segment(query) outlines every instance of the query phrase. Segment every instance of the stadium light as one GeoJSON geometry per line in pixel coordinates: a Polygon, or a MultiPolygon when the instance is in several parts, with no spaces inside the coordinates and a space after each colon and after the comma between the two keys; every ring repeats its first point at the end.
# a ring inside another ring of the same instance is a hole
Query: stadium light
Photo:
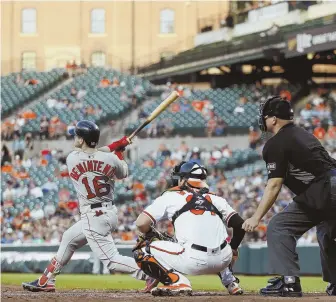
{"type": "Polygon", "coordinates": [[[272,71],[275,73],[284,73],[284,70],[282,66],[278,65],[274,65],[273,67],[272,65],[272,71]]]}
{"type": "Polygon", "coordinates": [[[314,53],[308,53],[307,55],[307,59],[310,60],[312,60],[314,57],[314,53]]]}
{"type": "Polygon", "coordinates": [[[242,65],[242,71],[244,74],[248,74],[252,73],[252,68],[253,70],[252,65],[242,65]]]}

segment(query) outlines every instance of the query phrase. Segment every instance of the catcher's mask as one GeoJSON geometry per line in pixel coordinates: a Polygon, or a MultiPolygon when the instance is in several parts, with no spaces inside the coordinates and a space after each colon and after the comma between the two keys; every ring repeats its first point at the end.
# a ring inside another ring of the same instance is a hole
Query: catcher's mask
{"type": "Polygon", "coordinates": [[[261,131],[265,132],[267,131],[266,120],[269,117],[275,116],[276,117],[285,120],[293,120],[294,114],[290,102],[285,99],[284,99],[279,96],[274,96],[269,98],[264,102],[260,104],[258,121],[259,127],[261,131]]]}
{"type": "Polygon", "coordinates": [[[204,188],[204,187],[208,188],[208,186],[205,181],[207,177],[208,172],[206,168],[203,166],[194,161],[191,161],[187,162],[181,162],[179,165],[175,166],[171,174],[171,182],[172,180],[174,186],[178,186],[178,181],[183,179],[186,180],[186,184],[193,188],[204,188]]]}

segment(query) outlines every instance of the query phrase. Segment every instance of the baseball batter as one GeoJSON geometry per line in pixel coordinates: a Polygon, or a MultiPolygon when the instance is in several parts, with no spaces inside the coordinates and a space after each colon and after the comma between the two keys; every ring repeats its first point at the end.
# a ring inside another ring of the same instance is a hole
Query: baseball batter
{"type": "Polygon", "coordinates": [[[185,275],[216,274],[220,271],[222,277],[226,278],[228,268],[232,261],[233,251],[236,251],[245,234],[241,227],[244,220],[230,207],[226,200],[209,192],[206,182],[207,172],[205,168],[195,162],[189,162],[181,165],[178,172],[175,172],[175,176],[179,177],[178,186],[166,191],[141,213],[136,222],[139,231],[144,234],[143,238],[149,238],[154,231],[153,226],[158,221],[164,218],[171,220],[174,226],[177,242],[165,241],[154,241],[150,239],[139,242],[134,252],[134,256],[140,268],[148,275],[160,281],[165,285],[152,288],[151,293],[156,296],[190,294],[192,290],[191,283],[185,275]],[[233,237],[229,246],[226,240],[227,236],[226,226],[233,227],[233,237]]]}
{"type": "Polygon", "coordinates": [[[117,225],[117,209],[113,202],[114,186],[114,178],[122,179],[128,176],[128,167],[123,158],[123,153],[117,149],[126,147],[129,142],[124,138],[108,146],[98,150],[96,147],[99,141],[100,131],[97,125],[89,121],[84,120],[77,123],[71,134],[75,136],[75,145],[76,149],[68,155],[67,160],[68,171],[77,193],[80,211],[80,220],[71,227],[63,234],[61,244],[55,257],[53,258],[40,278],[31,282],[22,284],[24,289],[31,291],[55,291],[55,277],[70,260],[75,250],[76,250],[88,243],[93,252],[111,272],[115,271],[127,273],[133,273],[133,276],[139,279],[145,279],[145,274],[142,273],[133,258],[120,255],[116,247],[111,234],[117,225]]]}

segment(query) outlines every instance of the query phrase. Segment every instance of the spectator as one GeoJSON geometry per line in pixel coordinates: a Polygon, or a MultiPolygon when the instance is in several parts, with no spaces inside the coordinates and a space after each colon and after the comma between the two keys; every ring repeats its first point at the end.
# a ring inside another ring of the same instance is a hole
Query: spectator
{"type": "Polygon", "coordinates": [[[217,136],[222,136],[224,134],[226,126],[225,122],[222,119],[218,118],[217,117],[217,122],[214,133],[217,136]]]}
{"type": "Polygon", "coordinates": [[[3,201],[13,201],[15,199],[16,195],[16,191],[14,187],[14,185],[12,181],[9,181],[5,184],[7,184],[6,188],[3,192],[3,197],[2,195],[3,201]]]}
{"type": "Polygon", "coordinates": [[[88,92],[84,89],[86,88],[81,88],[78,92],[76,96],[78,100],[81,100],[87,93],[88,92]]]}
{"type": "Polygon", "coordinates": [[[56,99],[51,97],[51,99],[50,97],[47,101],[47,104],[48,108],[52,108],[56,107],[56,106],[58,102],[56,99]]]}
{"type": "Polygon", "coordinates": [[[73,76],[77,75],[78,69],[78,65],[77,65],[75,60],[74,59],[71,65],[71,69],[72,69],[73,76]]]}
{"type": "Polygon", "coordinates": [[[27,86],[29,85],[34,86],[39,84],[41,82],[36,79],[32,78],[33,79],[28,79],[25,83],[24,85],[27,86]]]}
{"type": "Polygon", "coordinates": [[[158,152],[158,157],[170,157],[171,155],[171,151],[169,150],[168,149],[166,145],[164,144],[160,144],[158,152]]]}
{"type": "Polygon", "coordinates": [[[24,159],[28,159],[33,157],[34,149],[34,144],[32,136],[32,133],[27,133],[25,136],[25,146],[24,159]]]}
{"type": "Polygon", "coordinates": [[[82,101],[81,102],[81,98],[80,100],[76,101],[73,106],[73,109],[82,109],[84,105],[82,101]]]}
{"type": "Polygon", "coordinates": [[[232,151],[229,147],[228,145],[225,145],[222,150],[222,156],[226,158],[230,158],[232,155],[232,151]]]}
{"type": "Polygon", "coordinates": [[[6,119],[3,123],[1,129],[1,136],[3,140],[10,140],[12,137],[14,130],[14,124],[8,119],[6,119]]]}
{"type": "Polygon", "coordinates": [[[114,77],[112,81],[112,87],[119,87],[120,85],[120,83],[117,77],[114,77]]]}
{"type": "Polygon", "coordinates": [[[151,123],[147,126],[146,126],[145,130],[147,127],[147,136],[150,137],[156,137],[157,135],[157,126],[156,122],[153,122],[151,123]]]}
{"type": "Polygon", "coordinates": [[[121,102],[125,102],[130,103],[129,97],[128,96],[126,92],[124,91],[123,90],[120,96],[120,100],[121,102]]]}
{"type": "Polygon", "coordinates": [[[249,147],[252,149],[256,149],[258,143],[260,139],[260,136],[258,130],[257,132],[253,126],[252,126],[250,127],[249,128],[249,147]]]}
{"type": "Polygon", "coordinates": [[[44,216],[47,218],[51,217],[55,214],[56,210],[56,208],[54,204],[54,203],[49,201],[45,207],[44,208],[44,216]]]}
{"type": "Polygon", "coordinates": [[[30,213],[30,217],[34,220],[39,220],[43,218],[44,216],[44,212],[40,205],[38,204],[36,204],[34,208],[30,213]]]}
{"type": "Polygon", "coordinates": [[[71,78],[72,74],[73,76],[72,70],[72,66],[70,62],[68,61],[67,60],[66,67],[67,72],[71,78]]]}
{"type": "Polygon", "coordinates": [[[138,114],[138,119],[143,119],[147,118],[148,115],[145,111],[143,107],[141,107],[138,114]]]}
{"type": "Polygon", "coordinates": [[[41,118],[40,125],[40,140],[48,139],[49,137],[49,121],[46,116],[44,116],[41,118]]]}
{"type": "Polygon", "coordinates": [[[2,147],[1,160],[1,167],[3,167],[5,163],[9,163],[11,162],[11,158],[10,153],[8,148],[4,143],[2,147]]]}
{"type": "Polygon", "coordinates": [[[312,117],[312,108],[311,103],[310,105],[309,103],[305,105],[305,108],[300,111],[300,116],[304,119],[306,120],[312,117]]]}
{"type": "Polygon", "coordinates": [[[30,181],[29,186],[29,192],[30,196],[34,197],[35,198],[42,198],[43,196],[43,192],[41,188],[42,187],[36,186],[36,184],[32,181],[30,181]]]}
{"type": "Polygon", "coordinates": [[[23,86],[24,84],[24,80],[19,72],[16,76],[15,80],[15,84],[19,86],[23,86]]]}
{"type": "Polygon", "coordinates": [[[17,133],[15,134],[20,135],[22,131],[22,127],[23,127],[25,123],[25,119],[21,116],[23,115],[17,114],[15,118],[12,122],[14,126],[13,127],[14,133],[17,133]]]}
{"type": "Polygon", "coordinates": [[[183,113],[189,112],[192,108],[193,107],[189,104],[188,100],[184,99],[180,107],[180,112],[183,113]]]}
{"type": "Polygon", "coordinates": [[[96,117],[98,118],[102,115],[103,111],[101,106],[99,104],[95,110],[93,107],[94,112],[96,117]]]}
{"type": "Polygon", "coordinates": [[[19,185],[16,189],[16,197],[18,198],[22,197],[26,197],[28,194],[28,188],[25,182],[20,180],[19,185]]]}
{"type": "Polygon", "coordinates": [[[320,140],[321,141],[323,141],[326,134],[326,132],[324,128],[322,127],[320,123],[319,123],[316,128],[315,128],[313,132],[314,136],[320,140]]]}
{"type": "Polygon", "coordinates": [[[50,178],[49,178],[47,182],[40,188],[42,188],[42,192],[45,193],[52,191],[58,191],[58,187],[56,183],[50,178]]]}
{"type": "Polygon", "coordinates": [[[87,73],[87,66],[84,60],[82,60],[80,66],[80,73],[87,73]]]}
{"type": "Polygon", "coordinates": [[[29,178],[29,174],[24,167],[20,167],[18,172],[14,174],[15,177],[19,179],[27,179],[29,178]]]}
{"type": "Polygon", "coordinates": [[[73,97],[76,97],[78,92],[77,92],[76,88],[72,87],[70,91],[70,95],[73,97]]]}
{"type": "Polygon", "coordinates": [[[23,157],[25,146],[25,144],[21,137],[15,133],[13,137],[12,149],[14,154],[15,155],[19,155],[20,159],[24,158],[23,157]]]}
{"type": "Polygon", "coordinates": [[[242,106],[244,105],[239,105],[236,107],[235,108],[233,112],[235,115],[244,113],[245,111],[244,107],[242,106]]]}
{"type": "Polygon", "coordinates": [[[206,133],[208,137],[212,137],[217,126],[217,123],[215,118],[211,118],[207,123],[206,133]]]}
{"type": "Polygon", "coordinates": [[[103,77],[103,78],[100,82],[99,87],[100,87],[104,88],[109,86],[111,84],[109,80],[105,77],[103,77]]]}

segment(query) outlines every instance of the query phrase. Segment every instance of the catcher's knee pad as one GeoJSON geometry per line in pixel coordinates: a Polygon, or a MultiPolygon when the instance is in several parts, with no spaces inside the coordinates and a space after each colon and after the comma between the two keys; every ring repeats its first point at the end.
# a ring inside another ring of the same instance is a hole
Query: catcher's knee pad
{"type": "Polygon", "coordinates": [[[158,280],[165,285],[169,285],[175,283],[179,280],[179,276],[171,270],[168,270],[161,265],[152,255],[145,255],[141,250],[137,250],[134,254],[134,257],[138,265],[146,275],[147,275],[158,280]]]}

